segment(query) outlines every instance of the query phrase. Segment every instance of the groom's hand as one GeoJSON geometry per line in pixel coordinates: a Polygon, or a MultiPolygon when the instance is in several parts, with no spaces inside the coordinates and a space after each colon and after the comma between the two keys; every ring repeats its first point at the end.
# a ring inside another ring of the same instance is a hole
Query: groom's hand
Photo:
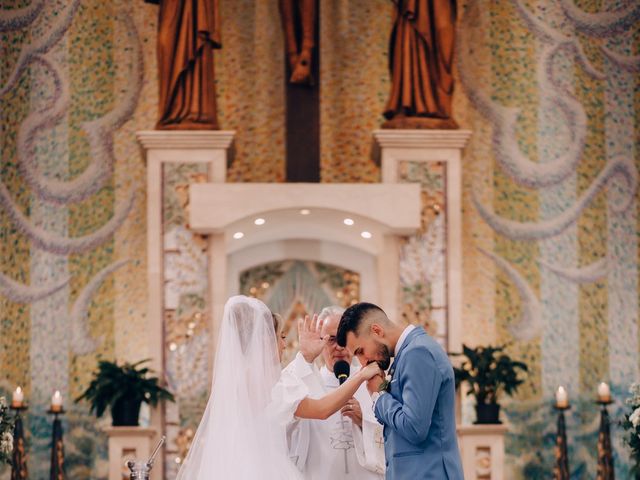
{"type": "Polygon", "coordinates": [[[318,321],[318,315],[314,314],[311,320],[307,314],[304,319],[298,319],[299,344],[300,352],[308,363],[312,363],[320,354],[324,347],[326,342],[320,335],[320,331],[322,326],[320,321],[318,321]]]}
{"type": "Polygon", "coordinates": [[[374,392],[378,392],[381,384],[384,382],[384,378],[382,374],[380,374],[373,377],[369,380],[367,382],[367,388],[371,396],[374,392]]]}

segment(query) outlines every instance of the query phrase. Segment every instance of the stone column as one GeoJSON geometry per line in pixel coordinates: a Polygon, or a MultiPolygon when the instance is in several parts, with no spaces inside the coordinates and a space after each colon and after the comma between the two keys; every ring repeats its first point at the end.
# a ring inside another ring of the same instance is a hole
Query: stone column
{"type": "MultiPolygon", "coordinates": [[[[208,181],[221,183],[225,182],[228,163],[231,159],[230,152],[235,132],[231,131],[139,131],[136,137],[144,150],[147,169],[147,210],[148,302],[148,334],[149,356],[152,360],[152,367],[162,379],[164,362],[163,326],[165,301],[164,296],[164,267],[163,209],[163,165],[167,163],[204,163],[208,165],[208,181]]],[[[158,441],[161,433],[166,429],[163,409],[153,409],[151,416],[151,426],[157,434],[153,440],[158,441]]],[[[152,478],[158,479],[164,478],[164,458],[160,457],[152,471],[152,478]]],[[[212,318],[216,318],[219,299],[212,298],[210,302],[213,311],[212,318]]],[[[215,238],[209,238],[209,256],[215,255],[215,238]]],[[[171,450],[174,440],[168,435],[167,442],[167,451],[171,450]]],[[[224,297],[225,293],[222,287],[219,293],[224,297]]]]}

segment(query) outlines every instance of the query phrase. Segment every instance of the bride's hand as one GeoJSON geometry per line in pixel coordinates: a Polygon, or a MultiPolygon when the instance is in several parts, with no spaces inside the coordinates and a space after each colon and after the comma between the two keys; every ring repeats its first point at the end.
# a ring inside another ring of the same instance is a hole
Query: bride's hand
{"type": "Polygon", "coordinates": [[[314,313],[312,321],[307,314],[303,320],[299,318],[298,323],[299,344],[300,352],[308,363],[312,363],[320,354],[326,343],[320,334],[322,322],[318,321],[318,315],[314,313]]]}
{"type": "Polygon", "coordinates": [[[369,380],[377,375],[383,376],[383,372],[380,368],[377,362],[372,362],[366,366],[361,369],[360,372],[364,380],[369,380]]]}

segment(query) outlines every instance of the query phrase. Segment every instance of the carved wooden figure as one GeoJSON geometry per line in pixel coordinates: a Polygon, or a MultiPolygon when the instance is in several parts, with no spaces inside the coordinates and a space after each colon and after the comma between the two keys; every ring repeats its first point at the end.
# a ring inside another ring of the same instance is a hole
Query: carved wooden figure
{"type": "Polygon", "coordinates": [[[393,0],[395,7],[394,24],[390,40],[389,61],[392,83],[390,96],[384,114],[388,121],[383,124],[383,128],[458,128],[452,117],[453,78],[452,74],[455,37],[456,7],[456,0],[393,0]]]}
{"type": "Polygon", "coordinates": [[[312,67],[312,58],[313,54],[316,18],[316,0],[279,0],[279,4],[282,23],[284,30],[287,55],[291,73],[290,82],[297,84],[313,84],[312,67]]]}
{"type": "Polygon", "coordinates": [[[159,119],[156,129],[203,130],[218,129],[214,77],[213,49],[221,48],[220,29],[220,12],[218,0],[160,0],[157,49],[159,77],[159,119]]]}

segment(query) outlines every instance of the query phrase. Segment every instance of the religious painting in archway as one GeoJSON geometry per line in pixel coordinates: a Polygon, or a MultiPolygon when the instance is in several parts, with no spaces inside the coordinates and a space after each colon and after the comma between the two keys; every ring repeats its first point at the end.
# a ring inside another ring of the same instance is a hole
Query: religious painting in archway
{"type": "Polygon", "coordinates": [[[286,260],[260,265],[244,271],[240,274],[240,293],[258,298],[265,302],[272,312],[279,314],[284,320],[283,333],[286,338],[286,347],[283,358],[283,365],[293,359],[298,349],[296,320],[308,314],[318,313],[326,306],[337,305],[345,308],[359,301],[360,293],[360,277],[358,273],[333,265],[318,262],[295,260],[286,260]]]}

